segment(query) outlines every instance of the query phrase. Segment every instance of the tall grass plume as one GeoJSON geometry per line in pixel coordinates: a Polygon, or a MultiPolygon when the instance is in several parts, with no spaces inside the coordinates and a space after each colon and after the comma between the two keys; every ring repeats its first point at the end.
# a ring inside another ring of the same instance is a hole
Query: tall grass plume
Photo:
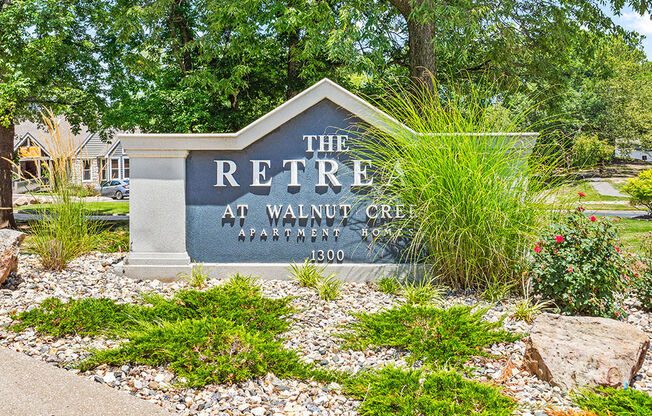
{"type": "Polygon", "coordinates": [[[530,157],[536,135],[522,134],[531,128],[524,126],[527,111],[516,112],[502,105],[497,95],[472,87],[464,92],[441,88],[408,90],[399,87],[384,94],[383,99],[373,103],[385,113],[377,127],[365,125],[358,144],[353,151],[356,159],[368,160],[373,168],[373,187],[359,200],[379,204],[400,205],[410,210],[411,214],[391,220],[392,236],[408,241],[402,253],[403,260],[433,265],[433,274],[439,276],[439,282],[460,288],[485,288],[488,282],[510,282],[518,280],[517,267],[524,259],[547,212],[545,204],[547,181],[554,165],[541,163],[541,159],[530,157]]]}

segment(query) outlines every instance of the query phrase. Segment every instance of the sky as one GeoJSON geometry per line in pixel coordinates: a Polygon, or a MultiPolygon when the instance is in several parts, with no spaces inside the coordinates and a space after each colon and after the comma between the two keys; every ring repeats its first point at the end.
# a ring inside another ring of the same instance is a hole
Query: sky
{"type": "MultiPolygon", "coordinates": [[[[614,22],[626,29],[638,32],[642,35],[646,36],[642,43],[648,60],[652,60],[652,21],[650,17],[650,13],[646,13],[645,15],[641,15],[628,8],[624,8],[621,12],[620,16],[613,16],[614,22]]],[[[605,10],[606,14],[613,15],[611,12],[605,10]]]]}

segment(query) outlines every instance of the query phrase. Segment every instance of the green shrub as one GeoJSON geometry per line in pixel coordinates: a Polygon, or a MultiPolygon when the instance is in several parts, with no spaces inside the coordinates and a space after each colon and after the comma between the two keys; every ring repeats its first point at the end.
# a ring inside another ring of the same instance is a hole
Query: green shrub
{"type": "Polygon", "coordinates": [[[572,396],[574,401],[581,409],[591,411],[599,415],[616,416],[652,416],[652,397],[646,393],[637,391],[630,388],[626,390],[609,388],[598,388],[593,391],[586,390],[572,396]]]}
{"type": "Polygon", "coordinates": [[[338,298],[340,293],[343,283],[340,279],[335,278],[336,274],[332,274],[328,276],[319,280],[318,280],[316,289],[320,297],[321,298],[328,301],[334,300],[338,298]]]}
{"type": "Polygon", "coordinates": [[[624,192],[630,195],[630,204],[634,206],[642,205],[646,207],[651,214],[652,212],[652,168],[639,173],[636,178],[630,178],[627,183],[623,188],[623,192],[624,192]]]}
{"type": "Polygon", "coordinates": [[[574,141],[571,151],[571,162],[574,167],[581,168],[588,168],[593,167],[599,164],[605,164],[610,162],[613,156],[615,148],[605,141],[601,140],[595,135],[588,135],[580,134],[574,141]]]}
{"type": "Polygon", "coordinates": [[[300,265],[293,262],[289,268],[292,279],[299,283],[301,287],[316,288],[319,281],[321,278],[326,266],[319,266],[311,261],[310,259],[305,259],[304,263],[300,265]]]}
{"type": "Polygon", "coordinates": [[[58,337],[81,334],[90,336],[123,330],[134,326],[133,318],[139,318],[138,307],[126,304],[119,304],[112,300],[104,298],[97,299],[91,298],[80,300],[72,299],[65,303],[56,298],[47,298],[36,308],[13,316],[14,322],[10,328],[17,333],[28,327],[33,327],[37,332],[58,337]]]}
{"type": "Polygon", "coordinates": [[[222,318],[214,317],[204,317],[196,319],[189,319],[178,322],[163,322],[159,324],[148,324],[129,334],[129,340],[118,348],[94,352],[93,356],[80,364],[79,368],[83,370],[91,369],[101,364],[121,365],[126,363],[156,366],[169,365],[177,376],[186,378],[188,386],[202,387],[208,384],[236,383],[250,378],[263,376],[270,372],[281,378],[291,377],[308,378],[314,375],[309,366],[301,362],[295,352],[283,349],[281,343],[262,333],[249,331],[244,327],[222,318]]]}
{"type": "Polygon", "coordinates": [[[436,286],[433,279],[427,279],[416,279],[403,282],[400,293],[404,298],[407,304],[416,305],[425,305],[440,302],[445,289],[436,286]]]}
{"type": "Polygon", "coordinates": [[[317,377],[330,380],[331,375],[313,370],[311,366],[301,363],[295,352],[283,349],[277,336],[289,328],[288,317],[293,311],[289,304],[290,298],[270,299],[261,296],[261,288],[252,284],[252,278],[239,276],[219,287],[204,291],[182,290],[169,299],[157,294],[144,295],[140,305],[120,304],[108,299],[83,299],[64,302],[54,298],[45,300],[37,308],[12,317],[15,321],[10,328],[17,332],[31,326],[40,333],[60,337],[68,335],[102,335],[126,340],[119,348],[101,351],[92,351],[92,356],[79,364],[80,369],[87,370],[103,363],[118,365],[126,363],[154,365],[168,365],[178,376],[186,378],[190,386],[199,387],[209,383],[232,383],[273,372],[280,377],[317,377]]]}
{"type": "Polygon", "coordinates": [[[399,281],[397,277],[392,276],[390,277],[382,277],[376,281],[376,285],[379,291],[384,292],[382,293],[393,294],[391,295],[397,294],[401,286],[399,281]]]}
{"type": "Polygon", "coordinates": [[[472,87],[470,94],[459,94],[455,91],[434,91],[418,89],[391,91],[374,103],[392,117],[384,120],[390,128],[380,129],[368,126],[353,150],[356,159],[370,160],[373,170],[374,185],[367,194],[361,195],[359,203],[410,207],[410,215],[394,218],[389,223],[375,225],[393,233],[394,240],[386,241],[379,237],[378,242],[390,244],[398,240],[405,249],[401,254],[406,261],[432,264],[442,283],[453,287],[472,288],[484,287],[485,282],[496,276],[508,282],[520,278],[515,267],[525,260],[526,249],[548,213],[544,204],[543,179],[548,174],[536,158],[530,159],[527,150],[532,139],[511,135],[480,135],[486,132],[518,133],[524,130],[519,123],[525,119],[524,114],[509,113],[508,120],[495,118],[494,106],[486,104],[492,101],[472,87]]]}
{"type": "Polygon", "coordinates": [[[610,219],[590,217],[579,211],[574,211],[563,215],[543,234],[535,249],[532,271],[534,292],[546,299],[554,302],[558,311],[563,313],[610,317],[618,317],[620,313],[617,308],[616,295],[622,288],[622,274],[625,264],[620,253],[618,229],[610,219]]]}
{"type": "Polygon", "coordinates": [[[422,415],[453,416],[480,415],[487,416],[507,416],[512,414],[516,408],[516,403],[511,399],[502,395],[497,388],[468,380],[453,372],[442,372],[428,373],[416,370],[406,371],[391,367],[386,367],[376,372],[367,372],[353,377],[345,383],[345,391],[363,402],[357,410],[360,415],[377,416],[388,416],[401,415],[405,416],[422,415]]]}
{"type": "Polygon", "coordinates": [[[38,332],[59,337],[67,335],[94,335],[101,334],[114,335],[138,326],[143,322],[175,322],[190,319],[198,319],[205,316],[217,316],[255,331],[259,331],[273,335],[286,331],[289,325],[287,318],[292,312],[288,299],[271,299],[261,296],[260,289],[246,290],[241,286],[225,284],[205,291],[187,290],[179,291],[170,299],[154,294],[143,295],[143,305],[118,304],[106,298],[96,299],[92,298],[73,300],[64,303],[55,298],[48,298],[36,308],[13,316],[14,322],[10,328],[18,332],[27,327],[34,327],[38,332]]]}
{"type": "Polygon", "coordinates": [[[423,360],[428,364],[451,367],[459,367],[471,357],[487,355],[481,349],[494,343],[514,341],[520,337],[501,329],[502,321],[490,323],[482,319],[487,309],[473,311],[471,307],[463,306],[456,306],[446,309],[424,306],[403,305],[399,307],[372,314],[355,314],[357,320],[347,327],[352,331],[341,335],[349,348],[362,350],[368,348],[383,347],[404,349],[411,353],[410,361],[423,360]]]}

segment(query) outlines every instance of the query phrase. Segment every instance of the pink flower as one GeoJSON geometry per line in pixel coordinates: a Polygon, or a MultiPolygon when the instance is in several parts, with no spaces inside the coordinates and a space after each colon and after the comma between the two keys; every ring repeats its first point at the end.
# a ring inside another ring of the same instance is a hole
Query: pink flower
{"type": "Polygon", "coordinates": [[[614,247],[619,254],[621,250],[617,247],[616,246],[614,247]]]}
{"type": "Polygon", "coordinates": [[[595,216],[591,216],[590,218],[589,216],[590,221],[594,222],[596,221],[596,217],[595,216]]]}
{"type": "Polygon", "coordinates": [[[581,198],[586,196],[587,195],[583,192],[581,191],[579,192],[578,193],[579,197],[581,198]]]}
{"type": "Polygon", "coordinates": [[[564,241],[564,237],[560,235],[557,235],[555,238],[556,242],[558,243],[562,243],[564,241]]]}
{"type": "Polygon", "coordinates": [[[535,246],[534,251],[536,253],[540,253],[542,251],[542,247],[540,246],[535,246]]]}
{"type": "Polygon", "coordinates": [[[575,269],[571,266],[570,266],[566,268],[566,271],[570,273],[572,273],[574,270],[575,269]]]}
{"type": "Polygon", "coordinates": [[[586,209],[582,206],[579,206],[577,209],[577,211],[582,212],[586,211],[584,210],[586,209]]]}

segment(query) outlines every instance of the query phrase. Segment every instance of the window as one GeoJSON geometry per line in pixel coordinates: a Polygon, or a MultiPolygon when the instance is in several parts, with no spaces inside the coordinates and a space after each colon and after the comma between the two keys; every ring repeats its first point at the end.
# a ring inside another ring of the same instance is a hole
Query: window
{"type": "Polygon", "coordinates": [[[87,159],[82,161],[82,180],[85,181],[90,181],[91,179],[91,161],[87,159]]]}
{"type": "Polygon", "coordinates": [[[128,158],[124,158],[123,161],[123,177],[124,179],[128,179],[130,176],[130,169],[129,160],[128,158]]]}
{"type": "Polygon", "coordinates": [[[119,178],[120,169],[119,168],[119,159],[111,159],[111,177],[112,179],[116,179],[119,178]]]}
{"type": "Polygon", "coordinates": [[[648,159],[647,155],[642,155],[642,159],[643,161],[647,161],[648,159]]]}
{"type": "Polygon", "coordinates": [[[107,177],[106,160],[104,159],[100,159],[98,163],[101,181],[103,182],[107,181],[108,178],[107,177]]]}

